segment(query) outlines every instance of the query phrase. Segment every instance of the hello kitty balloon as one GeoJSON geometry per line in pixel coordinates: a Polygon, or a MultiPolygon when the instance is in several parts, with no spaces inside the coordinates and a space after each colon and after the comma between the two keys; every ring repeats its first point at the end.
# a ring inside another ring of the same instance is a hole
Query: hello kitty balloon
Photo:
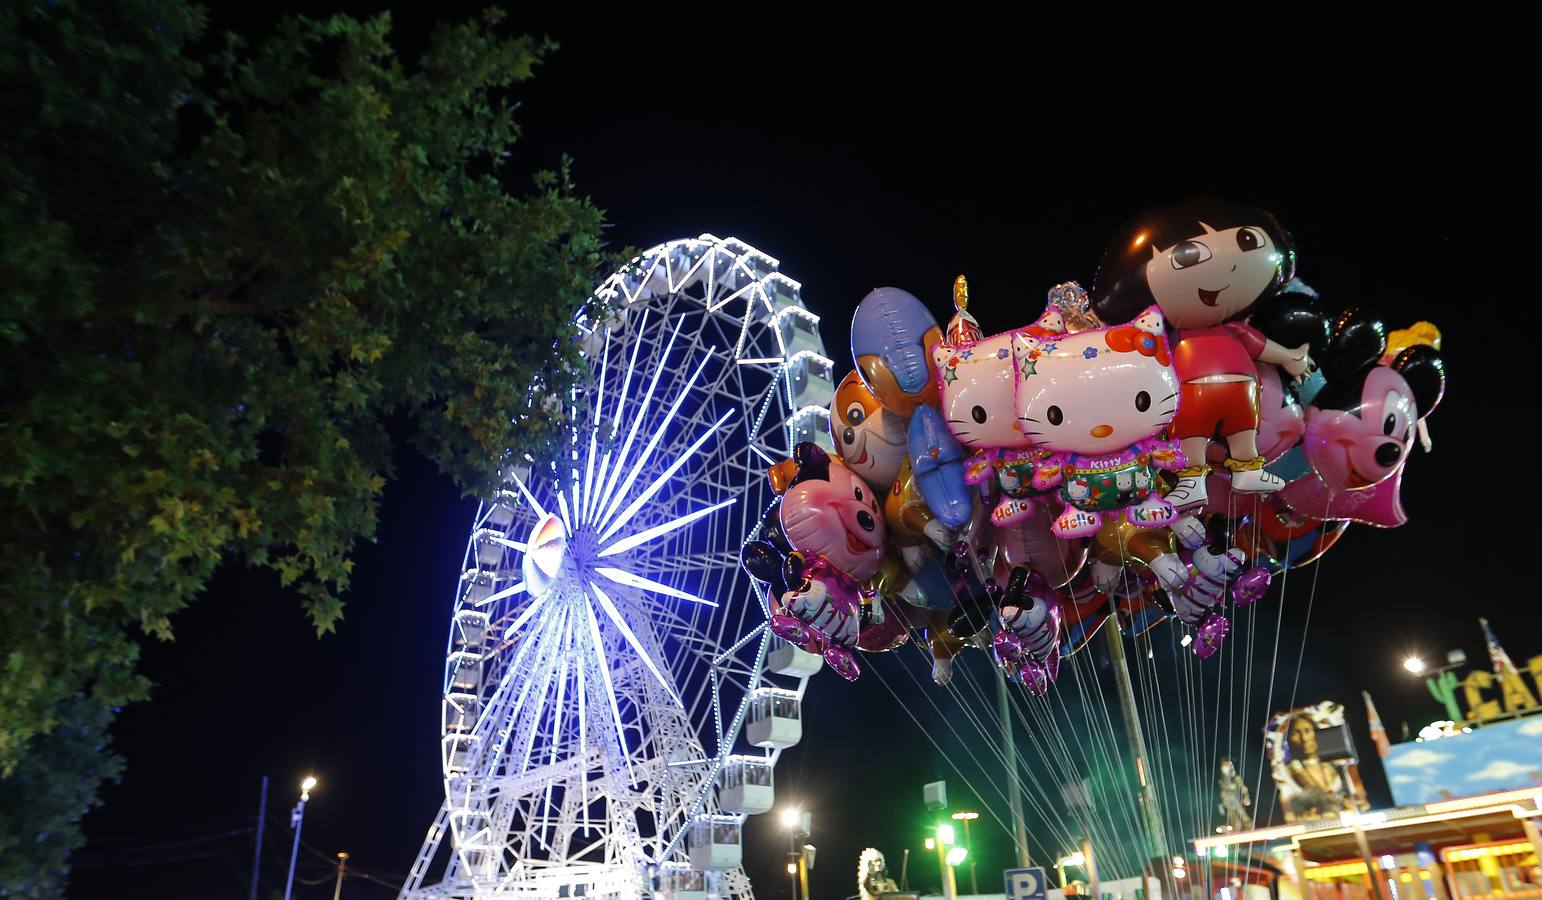
{"type": "MultiPolygon", "coordinates": [[[[1033,450],[1018,421],[1015,406],[1018,372],[1012,349],[1016,331],[985,337],[975,319],[967,311],[967,284],[961,275],[955,283],[956,314],[950,322],[945,340],[931,346],[932,359],[938,372],[941,414],[951,432],[971,455],[966,461],[965,480],[970,486],[997,482],[1001,498],[991,514],[991,523],[999,527],[1013,526],[1031,517],[1036,508],[1033,483],[1035,464],[1043,454],[1033,450]]],[[[1050,309],[1027,333],[1045,336],[1065,332],[1065,324],[1058,310],[1050,309]]]]}
{"type": "Polygon", "coordinates": [[[1104,513],[1122,509],[1128,522],[1145,527],[1165,526],[1176,519],[1175,509],[1156,490],[1157,469],[1175,471],[1185,463],[1176,443],[1156,438],[1172,421],[1177,409],[1178,384],[1160,310],[1152,305],[1128,324],[1042,338],[1022,331],[1013,336],[1013,350],[1019,378],[1015,400],[1020,433],[1049,455],[1035,467],[1034,488],[1042,490],[1059,485],[1065,507],[1051,528],[1058,537],[1069,538],[1091,536],[1101,528],[1104,513]]]}

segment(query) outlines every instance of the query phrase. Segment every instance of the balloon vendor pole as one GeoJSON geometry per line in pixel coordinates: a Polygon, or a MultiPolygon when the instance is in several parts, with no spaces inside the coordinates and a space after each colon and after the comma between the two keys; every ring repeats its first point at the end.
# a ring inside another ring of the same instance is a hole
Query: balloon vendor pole
{"type": "Polygon", "coordinates": [[[1083,850],[1085,865],[1089,883],[1090,895],[1095,900],[1101,900],[1102,896],[1095,855],[1090,837],[1084,835],[1083,850]]]}
{"type": "Polygon", "coordinates": [[[1118,625],[1116,601],[1110,599],[1111,628],[1106,628],[1121,710],[1138,781],[1138,796],[1147,832],[1149,858],[1165,858],[1167,844],[1159,809],[1156,803],[1150,770],[1148,766],[1143,734],[1137,711],[1130,674],[1123,646],[1123,637],[1118,625]]]}
{"type": "Polygon", "coordinates": [[[809,885],[809,847],[806,845],[799,849],[797,862],[799,887],[802,900],[809,900],[810,896],[809,885]]]}
{"type": "Polygon", "coordinates": [[[1003,735],[1003,746],[1009,781],[1009,794],[1013,833],[1018,867],[1025,868],[1032,865],[1028,847],[1022,797],[1021,775],[1019,769],[1006,680],[1004,672],[999,666],[995,666],[999,714],[1003,735]]]}
{"type": "Polygon", "coordinates": [[[941,887],[944,900],[957,900],[957,888],[953,868],[947,862],[947,856],[948,848],[941,839],[935,841],[939,863],[939,867],[941,879],[941,887]]]}
{"type": "Polygon", "coordinates": [[[1366,868],[1367,879],[1375,900],[1386,900],[1386,892],[1383,880],[1385,873],[1377,864],[1377,860],[1373,858],[1360,818],[1360,813],[1355,800],[1353,783],[1350,776],[1348,761],[1340,760],[1337,764],[1346,794],[1346,808],[1343,815],[1351,822],[1359,853],[1366,868]]]}

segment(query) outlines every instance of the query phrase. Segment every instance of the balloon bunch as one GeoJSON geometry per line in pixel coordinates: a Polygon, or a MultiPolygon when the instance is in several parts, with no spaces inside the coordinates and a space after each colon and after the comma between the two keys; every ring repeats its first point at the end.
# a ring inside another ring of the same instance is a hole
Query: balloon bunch
{"type": "Polygon", "coordinates": [[[841,382],[830,405],[831,454],[808,442],[771,473],[780,496],[742,556],[745,567],[768,586],[772,630],[854,680],[859,671],[853,651],[878,652],[924,636],[932,651],[934,680],[947,682],[955,655],[970,646],[990,651],[1006,674],[1036,694],[1049,690],[1063,656],[1077,651],[1107,618],[1137,633],[1169,618],[1192,630],[1193,653],[1212,656],[1231,630],[1226,608],[1259,601],[1275,573],[1317,560],[1353,521],[1391,528],[1407,521],[1399,499],[1404,467],[1416,442],[1429,450],[1426,418],[1441,400],[1445,382],[1437,328],[1425,322],[1389,335],[1380,321],[1354,308],[1332,317],[1296,277],[1292,240],[1271,214],[1218,201],[1196,201],[1139,215],[1114,235],[1088,293],[1072,282],[1053,287],[1043,312],[1026,325],[988,335],[969,311],[967,281],[954,282],[954,314],[944,330],[917,297],[896,288],[878,288],[858,304],[850,333],[855,370],[841,382]]]}

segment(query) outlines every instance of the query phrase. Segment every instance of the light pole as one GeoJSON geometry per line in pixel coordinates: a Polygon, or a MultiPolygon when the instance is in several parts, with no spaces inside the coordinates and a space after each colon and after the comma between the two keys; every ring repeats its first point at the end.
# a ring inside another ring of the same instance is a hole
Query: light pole
{"type": "Polygon", "coordinates": [[[952,825],[945,823],[936,825],[934,838],[930,837],[925,840],[926,849],[936,849],[938,856],[940,873],[942,881],[942,889],[944,900],[956,900],[957,891],[954,867],[962,863],[968,856],[968,849],[955,846],[956,835],[952,825]]]}
{"type": "Polygon", "coordinates": [[[1060,887],[1064,889],[1067,885],[1064,869],[1068,867],[1081,867],[1086,865],[1085,853],[1078,851],[1068,855],[1058,858],[1055,864],[1058,874],[1060,887]]]}
{"type": "Polygon", "coordinates": [[[793,879],[793,900],[809,900],[807,852],[798,846],[798,838],[811,835],[811,813],[792,807],[783,810],[781,814],[781,823],[788,829],[789,841],[789,852],[788,873],[793,879]]]}
{"type": "Polygon", "coordinates": [[[295,829],[295,834],[285,893],[285,900],[291,900],[292,889],[305,807],[309,797],[309,792],[317,785],[317,779],[313,776],[307,776],[302,783],[302,792],[298,802],[292,811],[291,818],[291,826],[295,829]]]}
{"type": "Polygon", "coordinates": [[[337,856],[339,860],[333,900],[340,900],[340,896],[341,888],[345,874],[347,861],[350,856],[347,852],[339,852],[337,856]]]}
{"type": "Polygon", "coordinates": [[[964,822],[965,839],[964,846],[969,854],[970,882],[972,895],[978,895],[976,864],[977,859],[973,853],[972,842],[970,836],[970,822],[979,818],[980,813],[972,811],[961,811],[952,814],[951,819],[960,820],[964,822]]]}

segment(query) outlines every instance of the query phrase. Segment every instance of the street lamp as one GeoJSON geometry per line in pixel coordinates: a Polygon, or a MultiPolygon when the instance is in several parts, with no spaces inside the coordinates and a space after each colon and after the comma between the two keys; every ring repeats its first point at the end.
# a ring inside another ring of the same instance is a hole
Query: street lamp
{"type": "MultiPolygon", "coordinates": [[[[965,836],[964,847],[972,853],[972,843],[970,835],[970,822],[980,817],[980,813],[973,811],[961,811],[951,814],[952,820],[961,820],[964,824],[965,836]]],[[[976,859],[970,858],[970,872],[971,894],[979,895],[977,880],[976,859]]]]}
{"type": "Polygon", "coordinates": [[[292,889],[305,807],[309,799],[309,792],[317,786],[317,779],[313,776],[308,776],[301,782],[302,792],[298,801],[291,814],[291,825],[295,831],[295,835],[285,893],[285,900],[291,900],[292,889]]]}
{"type": "Polygon", "coordinates": [[[927,849],[935,849],[938,857],[939,872],[942,882],[942,892],[945,900],[955,900],[957,892],[953,868],[963,862],[969,853],[966,848],[954,846],[956,842],[956,831],[950,823],[942,822],[935,825],[934,838],[928,837],[925,842],[927,849]]]}
{"type": "Polygon", "coordinates": [[[1063,890],[1066,886],[1066,880],[1064,871],[1065,867],[1081,867],[1085,865],[1086,859],[1084,852],[1078,851],[1057,859],[1055,865],[1058,874],[1060,885],[1063,890]]]}
{"type": "Polygon", "coordinates": [[[1408,673],[1417,677],[1423,677],[1427,688],[1433,698],[1444,706],[1450,719],[1457,721],[1463,720],[1463,714],[1456,701],[1455,696],[1456,689],[1460,683],[1452,670],[1466,663],[1465,651],[1458,649],[1447,652],[1447,665],[1431,667],[1418,655],[1411,655],[1402,662],[1403,667],[1408,673]]]}
{"type": "Polygon", "coordinates": [[[788,830],[789,842],[789,861],[787,865],[788,874],[793,877],[793,900],[798,900],[801,891],[802,900],[808,900],[808,867],[807,854],[798,849],[798,837],[811,834],[811,813],[794,807],[787,807],[780,813],[780,822],[788,830]]]}

